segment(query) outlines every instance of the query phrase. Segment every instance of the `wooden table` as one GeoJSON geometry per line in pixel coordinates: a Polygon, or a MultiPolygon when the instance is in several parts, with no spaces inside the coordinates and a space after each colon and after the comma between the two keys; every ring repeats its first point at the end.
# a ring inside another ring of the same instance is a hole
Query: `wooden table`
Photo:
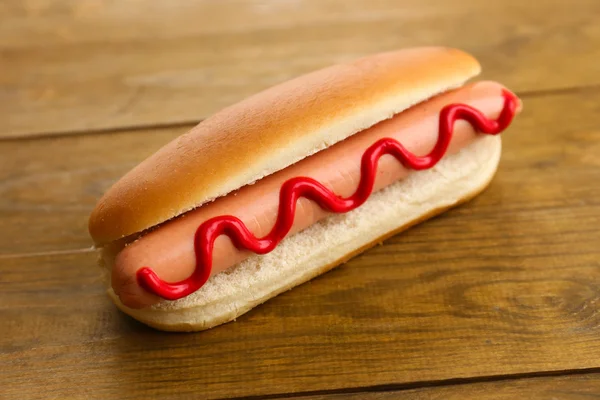
{"type": "Polygon", "coordinates": [[[600,2],[596,0],[501,0],[297,0],[261,1],[7,0],[0,2],[0,352],[0,399],[69,398],[237,398],[368,399],[585,399],[600,396],[600,2]],[[166,334],[149,329],[118,312],[104,293],[86,229],[87,216],[102,192],[128,169],[214,111],[270,85],[317,68],[370,53],[403,47],[438,44],[463,48],[481,59],[485,78],[502,81],[523,98],[526,109],[506,135],[500,171],[488,190],[474,201],[393,238],[326,275],[278,297],[234,322],[200,334],[166,334]]]}

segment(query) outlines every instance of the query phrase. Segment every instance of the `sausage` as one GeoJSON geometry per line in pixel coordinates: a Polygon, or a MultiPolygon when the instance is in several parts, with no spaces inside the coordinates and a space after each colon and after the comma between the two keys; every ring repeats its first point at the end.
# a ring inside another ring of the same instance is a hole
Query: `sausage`
{"type": "MultiPolygon", "coordinates": [[[[378,139],[390,137],[400,141],[407,149],[416,154],[426,154],[437,141],[439,113],[444,106],[454,103],[463,103],[479,109],[489,118],[497,118],[503,106],[502,85],[494,82],[478,82],[441,94],[355,135],[299,162],[238,190],[169,221],[125,247],[116,256],[112,272],[112,287],[124,305],[133,308],[144,308],[157,302],[161,299],[140,287],[136,280],[136,272],[140,267],[149,266],[165,281],[179,281],[191,275],[195,267],[194,236],[196,229],[205,221],[218,215],[232,215],[241,219],[255,236],[262,237],[270,231],[277,217],[279,189],[286,180],[299,176],[314,178],[340,196],[349,196],[356,190],[360,177],[360,161],[365,150],[378,139]]],[[[212,275],[222,272],[250,256],[250,252],[237,249],[227,236],[220,236],[214,244],[212,275]]],[[[384,155],[379,162],[374,190],[379,190],[407,176],[411,172],[390,155],[384,155]]],[[[299,232],[327,216],[327,212],[310,200],[302,198],[298,203],[293,226],[290,235],[299,232]]],[[[448,154],[456,153],[476,138],[476,133],[466,121],[457,121],[448,154]]]]}

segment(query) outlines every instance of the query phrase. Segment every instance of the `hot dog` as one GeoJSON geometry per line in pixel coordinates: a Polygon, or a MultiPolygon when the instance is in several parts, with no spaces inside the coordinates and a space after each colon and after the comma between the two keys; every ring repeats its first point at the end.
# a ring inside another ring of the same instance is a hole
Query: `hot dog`
{"type": "Polygon", "coordinates": [[[500,153],[500,138],[481,134],[481,129],[498,134],[520,109],[520,101],[504,87],[496,82],[463,83],[479,72],[479,64],[470,56],[455,49],[423,48],[381,54],[315,72],[270,89],[217,113],[143,162],[113,186],[98,203],[90,218],[90,232],[101,254],[101,263],[110,277],[110,294],[120,308],[148,325],[167,330],[201,330],[231,320],[261,302],[332,267],[381,238],[462,201],[482,190],[494,174],[500,153]],[[405,213],[405,217],[384,228],[371,226],[363,220],[355,231],[346,232],[320,246],[298,244],[331,234],[352,219],[377,219],[367,213],[383,216],[405,213]],[[421,201],[393,201],[392,194],[412,193],[428,186],[435,190],[421,201]],[[315,195],[313,187],[295,200],[285,199],[283,193],[290,185],[323,187],[315,195]],[[370,151],[380,153],[372,163],[372,182],[368,184],[365,154],[370,151]],[[414,157],[414,165],[404,158],[432,152],[443,158],[419,164],[424,158],[414,157]],[[225,227],[210,244],[209,231],[221,225],[225,227]],[[386,209],[368,211],[377,201],[387,203],[386,209]],[[296,205],[284,223],[285,207],[296,205]],[[445,146],[440,143],[444,129],[449,139],[445,146]],[[272,271],[256,273],[266,263],[272,271]]]}

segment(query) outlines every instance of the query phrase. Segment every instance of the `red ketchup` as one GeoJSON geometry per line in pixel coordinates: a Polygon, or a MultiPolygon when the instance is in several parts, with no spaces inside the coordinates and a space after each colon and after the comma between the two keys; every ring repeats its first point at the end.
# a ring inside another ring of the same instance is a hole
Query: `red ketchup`
{"type": "Polygon", "coordinates": [[[498,134],[508,127],[516,112],[518,101],[515,95],[505,90],[503,94],[505,100],[503,109],[497,121],[489,119],[478,110],[464,104],[451,104],[444,107],[440,113],[438,141],[429,154],[419,157],[407,151],[403,145],[394,139],[384,138],[371,145],[362,156],[361,165],[361,178],[356,192],[347,198],[339,197],[316,180],[306,177],[296,177],[288,180],[281,186],[279,207],[277,219],[271,231],[264,238],[256,238],[239,218],[229,215],[217,216],[202,223],[196,232],[194,240],[196,259],[196,268],[191,276],[179,282],[169,283],[160,279],[150,267],[143,267],[137,271],[137,280],[144,289],[165,299],[176,300],[184,297],[200,289],[210,277],[212,266],[212,252],[216,238],[223,234],[229,236],[237,248],[246,249],[258,254],[266,254],[273,250],[288,233],[292,227],[298,198],[304,197],[314,201],[327,212],[345,213],[355,209],[364,203],[372,193],[378,160],[382,155],[389,154],[393,156],[406,167],[416,170],[423,170],[435,166],[446,152],[452,137],[455,122],[460,119],[467,121],[479,132],[494,135],[498,134]]]}

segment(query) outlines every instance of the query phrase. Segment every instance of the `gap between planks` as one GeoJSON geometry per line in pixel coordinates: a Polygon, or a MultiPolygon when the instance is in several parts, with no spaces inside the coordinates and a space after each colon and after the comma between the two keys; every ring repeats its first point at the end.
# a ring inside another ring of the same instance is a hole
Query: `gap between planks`
{"type": "Polygon", "coordinates": [[[90,247],[86,248],[73,249],[59,250],[53,250],[38,252],[26,253],[0,254],[0,260],[20,258],[40,257],[47,256],[55,256],[77,254],[90,253],[95,251],[95,247],[90,247]]]}
{"type": "MultiPolygon", "coordinates": [[[[94,128],[88,130],[58,131],[55,132],[51,131],[31,133],[27,133],[20,136],[0,137],[0,143],[5,142],[42,139],[69,136],[81,136],[108,133],[115,133],[131,131],[139,131],[158,130],[172,128],[191,128],[200,122],[205,118],[201,118],[197,120],[187,120],[145,125],[144,124],[111,128],[102,128],[98,129],[94,128]]],[[[516,94],[521,98],[525,99],[545,96],[562,95],[571,93],[594,92],[600,89],[600,84],[592,84],[594,85],[576,86],[550,89],[546,90],[517,91],[516,94]]]]}
{"type": "Polygon", "coordinates": [[[447,387],[481,383],[487,383],[509,381],[520,381],[540,378],[572,376],[576,376],[600,373],[600,367],[577,369],[549,371],[543,371],[515,374],[455,378],[443,380],[427,381],[419,381],[400,384],[391,384],[323,390],[265,395],[253,396],[246,396],[231,398],[220,398],[216,400],[271,400],[288,399],[292,398],[300,400],[304,398],[308,400],[314,396],[318,397],[325,396],[377,393],[401,392],[409,390],[435,388],[447,387]]]}

